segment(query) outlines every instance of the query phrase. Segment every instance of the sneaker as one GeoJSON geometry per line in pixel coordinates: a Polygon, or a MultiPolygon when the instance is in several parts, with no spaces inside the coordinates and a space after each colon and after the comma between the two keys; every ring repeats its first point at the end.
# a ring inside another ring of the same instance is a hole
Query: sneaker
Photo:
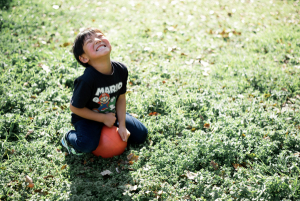
{"type": "Polygon", "coordinates": [[[81,155],[84,153],[80,153],[75,150],[70,143],[69,144],[66,138],[66,137],[70,132],[69,130],[68,132],[64,134],[61,140],[62,145],[67,149],[69,154],[77,155],[81,155]]]}

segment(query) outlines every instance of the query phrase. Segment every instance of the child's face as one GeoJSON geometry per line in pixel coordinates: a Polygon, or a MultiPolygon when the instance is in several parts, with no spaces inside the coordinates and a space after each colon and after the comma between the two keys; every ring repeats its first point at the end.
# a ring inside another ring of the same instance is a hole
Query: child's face
{"type": "Polygon", "coordinates": [[[85,59],[86,62],[83,63],[88,63],[89,61],[98,59],[104,56],[110,55],[111,50],[111,46],[108,39],[101,33],[98,32],[96,33],[86,37],[83,47],[84,53],[81,57],[85,59]]]}

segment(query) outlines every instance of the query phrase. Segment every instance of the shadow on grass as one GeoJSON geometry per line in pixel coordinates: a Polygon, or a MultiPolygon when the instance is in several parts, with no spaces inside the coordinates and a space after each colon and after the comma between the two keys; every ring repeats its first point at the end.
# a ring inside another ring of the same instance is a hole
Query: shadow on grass
{"type": "Polygon", "coordinates": [[[0,0],[0,9],[3,10],[8,10],[9,9],[12,2],[12,0],[0,0]]]}
{"type": "Polygon", "coordinates": [[[69,167],[69,171],[67,177],[72,183],[70,187],[71,191],[69,195],[69,200],[104,200],[102,201],[109,200],[131,200],[129,196],[125,194],[129,184],[133,185],[133,181],[129,171],[131,171],[129,166],[126,162],[126,157],[129,153],[130,150],[127,148],[123,154],[119,156],[112,158],[104,159],[100,157],[97,157],[92,154],[86,154],[83,156],[71,156],[69,155],[65,157],[65,162],[69,167]],[[107,170],[112,173],[108,174],[102,173],[107,170]]]}

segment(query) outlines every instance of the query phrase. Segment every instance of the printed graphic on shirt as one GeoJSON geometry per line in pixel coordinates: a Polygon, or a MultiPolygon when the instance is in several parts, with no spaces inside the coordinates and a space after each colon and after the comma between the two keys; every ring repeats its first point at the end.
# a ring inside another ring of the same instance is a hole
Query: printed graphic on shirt
{"type": "Polygon", "coordinates": [[[98,96],[93,98],[93,102],[100,104],[98,108],[94,108],[93,111],[98,112],[104,113],[111,112],[115,112],[116,97],[110,97],[110,95],[108,94],[114,93],[121,89],[122,87],[122,82],[119,83],[108,87],[106,87],[98,88],[95,95],[98,96]]]}
{"type": "Polygon", "coordinates": [[[99,96],[101,94],[105,93],[110,94],[114,93],[120,90],[121,89],[123,84],[121,83],[123,82],[120,82],[114,85],[108,86],[110,87],[105,87],[97,88],[96,94],[94,95],[99,96]]]}
{"type": "Polygon", "coordinates": [[[103,112],[107,113],[105,112],[114,112],[115,108],[116,101],[116,97],[114,97],[110,98],[109,94],[105,93],[104,93],[102,94],[101,94],[99,98],[95,97],[93,100],[93,101],[98,103],[99,105],[99,107],[97,108],[95,108],[92,110],[99,113],[100,112],[104,113],[103,112]]]}

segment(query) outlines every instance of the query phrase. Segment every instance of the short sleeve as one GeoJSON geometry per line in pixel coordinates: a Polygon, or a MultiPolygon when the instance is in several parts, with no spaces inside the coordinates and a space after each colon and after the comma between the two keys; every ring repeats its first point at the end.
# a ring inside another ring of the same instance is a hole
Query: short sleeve
{"type": "Polygon", "coordinates": [[[126,93],[127,89],[127,85],[128,73],[127,67],[124,65],[122,65],[122,67],[123,73],[122,71],[123,75],[124,79],[123,78],[123,83],[122,87],[120,91],[120,94],[122,94],[126,93]]]}
{"type": "Polygon", "coordinates": [[[71,99],[71,105],[77,108],[81,108],[85,107],[89,100],[91,96],[92,92],[92,90],[90,86],[85,82],[79,78],[77,78],[74,82],[74,88],[73,95],[71,99]]]}

